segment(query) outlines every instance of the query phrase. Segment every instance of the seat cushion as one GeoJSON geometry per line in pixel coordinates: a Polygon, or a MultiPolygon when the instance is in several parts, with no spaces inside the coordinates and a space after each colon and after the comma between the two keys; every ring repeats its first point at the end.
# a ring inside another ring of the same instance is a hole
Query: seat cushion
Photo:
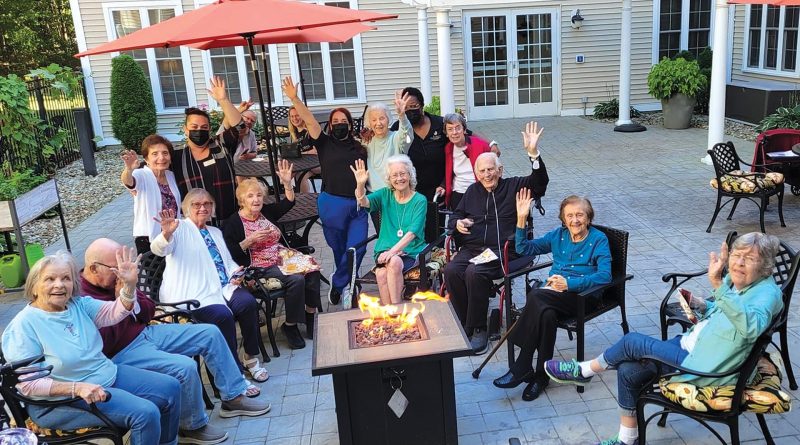
{"type": "Polygon", "coordinates": [[[41,427],[34,422],[30,417],[25,420],[25,428],[31,431],[38,436],[44,436],[59,437],[79,435],[94,431],[100,430],[100,427],[87,427],[74,430],[69,430],[53,429],[41,427]]]}
{"type": "MultiPolygon", "coordinates": [[[[780,173],[771,172],[755,177],[741,177],[737,175],[744,175],[750,173],[740,170],[734,170],[727,174],[722,176],[722,190],[735,193],[753,193],[756,189],[756,182],[763,189],[770,189],[784,182],[784,175],[780,173]]],[[[710,181],[711,188],[718,189],[718,180],[715,178],[710,181]]]]}
{"type": "MultiPolygon", "coordinates": [[[[429,273],[429,277],[432,279],[436,277],[443,269],[446,264],[446,256],[443,248],[436,247],[431,250],[430,259],[426,264],[429,273]]],[[[418,266],[407,271],[404,275],[404,280],[418,281],[420,276],[420,271],[418,266]]]]}
{"type": "Polygon", "coordinates": [[[281,289],[283,286],[281,281],[276,278],[260,278],[260,280],[262,284],[266,289],[271,291],[281,289]]]}
{"type": "MultiPolygon", "coordinates": [[[[781,372],[782,362],[778,353],[772,353],[761,358],[758,363],[756,373],[752,383],[745,389],[741,407],[743,411],[764,414],[782,413],[787,412],[791,409],[791,396],[783,391],[780,385],[782,378],[781,372]]],[[[661,392],[667,399],[688,409],[703,412],[725,412],[731,409],[732,399],[735,389],[735,385],[698,387],[690,383],[678,382],[671,382],[666,379],[661,379],[659,385],[661,392]]]]}

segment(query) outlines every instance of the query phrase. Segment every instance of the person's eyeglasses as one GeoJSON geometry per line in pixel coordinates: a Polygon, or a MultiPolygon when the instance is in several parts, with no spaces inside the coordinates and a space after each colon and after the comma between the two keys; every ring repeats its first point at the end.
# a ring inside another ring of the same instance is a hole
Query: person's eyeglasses
{"type": "Polygon", "coordinates": [[[406,172],[398,172],[390,175],[391,180],[392,179],[396,179],[406,177],[407,177],[410,175],[406,172]]]}
{"type": "Polygon", "coordinates": [[[116,267],[117,266],[112,266],[104,264],[104,263],[99,262],[95,262],[92,264],[103,266],[110,269],[115,269],[116,267]]]}
{"type": "Polygon", "coordinates": [[[759,259],[753,256],[746,256],[740,253],[730,253],[730,259],[735,263],[743,259],[746,265],[754,265],[758,263],[759,259]]]}
{"type": "Polygon", "coordinates": [[[464,131],[463,127],[461,127],[460,125],[456,127],[450,127],[446,129],[446,132],[449,134],[454,133],[452,134],[461,133],[464,131]]]}
{"type": "Polygon", "coordinates": [[[192,204],[191,202],[191,207],[196,210],[198,210],[204,207],[207,208],[212,208],[214,204],[213,202],[193,202],[192,204]]]}

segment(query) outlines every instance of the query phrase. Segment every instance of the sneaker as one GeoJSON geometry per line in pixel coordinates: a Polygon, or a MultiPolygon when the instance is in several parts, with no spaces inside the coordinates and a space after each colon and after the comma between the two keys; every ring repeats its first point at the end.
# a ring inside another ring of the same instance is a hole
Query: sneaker
{"type": "Polygon", "coordinates": [[[303,349],[306,345],[304,339],[303,339],[298,327],[296,324],[290,326],[285,323],[281,324],[281,329],[285,335],[291,349],[303,349]]]}
{"type": "Polygon", "coordinates": [[[207,423],[205,426],[194,430],[186,430],[180,429],[178,436],[178,443],[187,444],[212,445],[220,443],[224,441],[228,438],[227,432],[218,428],[214,427],[207,423]]]}
{"type": "Polygon", "coordinates": [[[617,436],[614,437],[598,443],[597,445],[637,445],[639,444],[638,439],[634,440],[634,442],[629,444],[622,441],[617,436]]]}
{"type": "Polygon", "coordinates": [[[220,417],[226,418],[240,416],[249,416],[253,417],[262,415],[267,413],[271,410],[271,406],[269,403],[247,398],[242,396],[239,396],[234,399],[227,401],[222,401],[219,413],[220,417]]]}
{"type": "Polygon", "coordinates": [[[343,309],[350,309],[352,306],[352,300],[351,289],[349,284],[347,284],[342,291],[341,295],[342,295],[343,299],[342,303],[343,309]]]}
{"type": "Polygon", "coordinates": [[[330,304],[335,305],[339,303],[341,299],[341,291],[335,288],[333,284],[333,280],[335,272],[335,265],[333,272],[330,274],[329,279],[330,286],[328,294],[328,300],[330,304]]]}
{"type": "Polygon", "coordinates": [[[560,383],[571,383],[579,386],[583,386],[591,381],[592,377],[587,378],[582,376],[579,363],[574,358],[570,361],[548,360],[545,364],[545,373],[553,380],[560,383]]]}
{"type": "Polygon", "coordinates": [[[473,355],[480,355],[486,352],[488,348],[488,331],[484,328],[476,328],[473,330],[473,334],[470,340],[470,344],[473,350],[473,355]]]}

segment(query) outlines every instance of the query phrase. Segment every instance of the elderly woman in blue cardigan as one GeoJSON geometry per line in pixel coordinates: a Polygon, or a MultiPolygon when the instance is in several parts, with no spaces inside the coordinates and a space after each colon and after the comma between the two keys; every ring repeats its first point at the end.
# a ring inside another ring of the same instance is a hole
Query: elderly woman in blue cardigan
{"type": "MultiPolygon", "coordinates": [[[[578,293],[597,285],[609,283],[611,279],[611,258],[608,240],[603,232],[590,226],[594,216],[594,210],[588,199],[572,195],[562,200],[559,216],[563,226],[530,241],[526,235],[525,227],[533,196],[528,189],[523,188],[516,194],[517,212],[516,251],[521,255],[534,255],[552,253],[553,263],[545,286],[533,289],[528,293],[526,304],[515,328],[509,336],[510,341],[521,347],[520,354],[506,374],[494,380],[494,385],[501,388],[513,388],[524,382],[528,383],[522,394],[522,400],[531,401],[538,397],[550,381],[544,371],[544,363],[553,356],[557,330],[557,318],[567,316],[573,316],[577,313],[578,293]],[[538,354],[536,368],[532,367],[533,355],[536,350],[538,354]]],[[[586,305],[591,307],[593,302],[587,300],[586,305]]]]}
{"type": "MultiPolygon", "coordinates": [[[[635,409],[637,396],[642,386],[654,376],[655,368],[639,361],[644,356],[649,356],[690,369],[710,373],[725,373],[740,364],[750,352],[754,343],[783,308],[781,291],[772,277],[775,257],[779,248],[779,240],[773,236],[755,232],[741,236],[734,241],[729,254],[727,245],[723,242],[720,254],[709,253],[708,277],[713,289],[713,301],[690,296],[689,305],[699,313],[699,321],[685,333],[666,341],[657,340],[639,333],[629,333],[595,359],[590,361],[549,361],[546,365],[546,372],[554,381],[586,385],[595,374],[611,369],[617,369],[618,401],[621,411],[621,424],[618,436],[602,442],[603,445],[633,445],[638,443],[635,409]],[[727,264],[728,275],[721,275],[727,264]]],[[[675,378],[700,386],[735,384],[736,375],[716,379],[686,375],[675,378]]]]}

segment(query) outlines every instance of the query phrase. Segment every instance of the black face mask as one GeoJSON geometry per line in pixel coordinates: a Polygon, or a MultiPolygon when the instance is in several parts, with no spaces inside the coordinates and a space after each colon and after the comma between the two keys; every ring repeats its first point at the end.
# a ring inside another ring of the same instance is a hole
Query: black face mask
{"type": "Polygon", "coordinates": [[[405,112],[406,116],[411,124],[413,126],[417,125],[421,121],[423,117],[423,113],[421,109],[410,109],[405,112]]]}
{"type": "Polygon", "coordinates": [[[345,123],[332,124],[332,134],[336,139],[341,140],[346,140],[349,135],[349,124],[345,123]]]}
{"type": "Polygon", "coordinates": [[[189,140],[195,144],[199,146],[205,146],[208,142],[210,138],[210,130],[189,130],[189,140]]]}

